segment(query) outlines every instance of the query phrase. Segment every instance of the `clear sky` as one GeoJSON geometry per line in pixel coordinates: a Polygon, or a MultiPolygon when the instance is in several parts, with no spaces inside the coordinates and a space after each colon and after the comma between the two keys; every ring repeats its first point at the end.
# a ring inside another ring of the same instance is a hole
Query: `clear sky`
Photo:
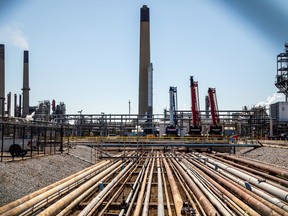
{"type": "Polygon", "coordinates": [[[29,50],[30,96],[30,105],[37,105],[39,101],[56,99],[56,103],[65,102],[69,115],[82,109],[83,113],[98,114],[102,112],[117,114],[129,112],[128,100],[131,100],[131,113],[138,113],[140,7],[145,4],[150,8],[150,25],[151,59],[154,69],[154,113],[162,113],[164,108],[169,108],[169,86],[178,86],[178,108],[189,110],[191,105],[189,76],[193,76],[199,83],[200,110],[204,110],[205,96],[209,87],[216,88],[219,110],[241,110],[243,106],[251,107],[261,102],[273,101],[277,90],[274,85],[277,66],[275,57],[284,50],[284,44],[288,39],[288,1],[280,0],[186,0],[179,1],[165,0],[150,1],[138,0],[107,0],[103,1],[87,0],[83,1],[69,0],[38,0],[20,1],[0,0],[0,43],[5,45],[5,68],[6,84],[5,93],[20,94],[23,83],[23,50],[29,50]]]}

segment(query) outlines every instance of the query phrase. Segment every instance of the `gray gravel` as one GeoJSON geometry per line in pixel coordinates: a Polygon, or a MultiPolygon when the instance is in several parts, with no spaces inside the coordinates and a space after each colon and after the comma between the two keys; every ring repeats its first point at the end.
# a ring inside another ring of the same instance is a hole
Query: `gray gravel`
{"type": "MultiPolygon", "coordinates": [[[[49,155],[37,158],[30,159],[11,162],[0,162],[0,205],[1,206],[15,200],[44,187],[73,174],[91,165],[91,164],[74,156],[63,153],[58,155],[49,155]]],[[[80,149],[78,155],[83,157],[83,148],[80,149]]],[[[77,155],[77,149],[73,149],[74,154],[77,155]]]]}
{"type": "MultiPolygon", "coordinates": [[[[25,161],[4,162],[0,163],[0,206],[1,206],[24,196],[39,189],[49,185],[57,181],[75,173],[97,162],[98,158],[97,152],[93,149],[83,146],[75,146],[69,149],[69,156],[67,152],[60,155],[50,155],[42,157],[24,160],[25,161]]],[[[247,157],[286,168],[288,167],[288,149],[282,149],[267,147],[263,147],[258,149],[242,148],[237,150],[237,154],[247,157]]]]}
{"type": "Polygon", "coordinates": [[[288,148],[284,148],[266,147],[262,147],[260,148],[255,148],[257,149],[249,148],[242,148],[238,150],[236,154],[239,155],[259,161],[274,165],[279,167],[288,168],[288,148]]]}

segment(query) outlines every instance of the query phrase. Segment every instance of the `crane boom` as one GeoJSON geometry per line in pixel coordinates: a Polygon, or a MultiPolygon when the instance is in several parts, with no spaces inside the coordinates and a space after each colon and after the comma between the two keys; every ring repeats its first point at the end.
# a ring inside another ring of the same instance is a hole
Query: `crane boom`
{"type": "Polygon", "coordinates": [[[212,120],[212,125],[210,127],[210,134],[216,134],[220,135],[222,132],[222,126],[218,125],[220,124],[220,120],[218,106],[216,94],[216,89],[214,88],[208,88],[208,95],[210,104],[210,108],[212,120]]]}
{"type": "Polygon", "coordinates": [[[189,134],[192,136],[201,136],[202,131],[201,120],[200,106],[199,101],[198,82],[196,81],[194,81],[193,76],[190,76],[190,81],[191,99],[191,105],[192,119],[192,123],[190,126],[189,130],[189,134]]]}
{"type": "Polygon", "coordinates": [[[170,86],[169,91],[169,98],[170,102],[169,109],[169,123],[167,127],[166,128],[166,135],[169,136],[178,136],[177,121],[177,108],[178,110],[177,103],[177,87],[170,86]]]}
{"type": "Polygon", "coordinates": [[[191,96],[191,102],[192,118],[192,122],[193,126],[199,126],[201,122],[200,108],[199,99],[198,86],[198,82],[196,81],[194,81],[193,76],[190,76],[190,80],[191,96]]]}

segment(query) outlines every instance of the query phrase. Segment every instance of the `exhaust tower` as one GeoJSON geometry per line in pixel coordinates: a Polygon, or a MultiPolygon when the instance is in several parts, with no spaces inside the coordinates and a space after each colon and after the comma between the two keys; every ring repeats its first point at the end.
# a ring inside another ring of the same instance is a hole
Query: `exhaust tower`
{"type": "Polygon", "coordinates": [[[23,86],[22,90],[23,96],[23,107],[22,116],[25,117],[29,114],[29,90],[30,92],[29,83],[29,54],[27,50],[25,50],[24,53],[24,58],[23,75],[23,86]]]}
{"type": "Polygon", "coordinates": [[[5,48],[4,44],[0,44],[0,115],[3,116],[5,115],[5,48]]]}
{"type": "MultiPolygon", "coordinates": [[[[148,96],[149,92],[152,94],[152,90],[148,91],[148,85],[151,89],[153,87],[149,85],[148,84],[148,70],[152,71],[153,70],[149,68],[150,62],[150,26],[149,9],[147,5],[143,5],[143,6],[140,10],[140,49],[139,70],[139,101],[138,114],[141,115],[152,115],[152,110],[151,103],[148,104],[149,97],[153,96],[152,95],[148,96]],[[149,104],[150,106],[148,111],[148,108],[149,104]]],[[[151,79],[149,83],[152,83],[151,79]]],[[[152,98],[150,98],[151,102],[152,98]]]]}

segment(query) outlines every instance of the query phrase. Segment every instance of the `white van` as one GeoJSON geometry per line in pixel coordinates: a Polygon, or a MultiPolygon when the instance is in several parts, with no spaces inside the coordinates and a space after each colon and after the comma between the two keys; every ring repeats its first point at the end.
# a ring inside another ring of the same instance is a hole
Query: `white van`
{"type": "Polygon", "coordinates": [[[3,152],[10,152],[10,153],[13,157],[16,156],[22,156],[26,155],[27,151],[30,150],[32,145],[32,150],[36,150],[37,146],[37,140],[33,139],[31,142],[31,138],[15,138],[15,139],[12,137],[4,137],[3,142],[2,144],[2,140],[0,137],[0,154],[2,151],[2,145],[3,147],[3,152]],[[23,143],[24,140],[24,145],[23,143]]]}

